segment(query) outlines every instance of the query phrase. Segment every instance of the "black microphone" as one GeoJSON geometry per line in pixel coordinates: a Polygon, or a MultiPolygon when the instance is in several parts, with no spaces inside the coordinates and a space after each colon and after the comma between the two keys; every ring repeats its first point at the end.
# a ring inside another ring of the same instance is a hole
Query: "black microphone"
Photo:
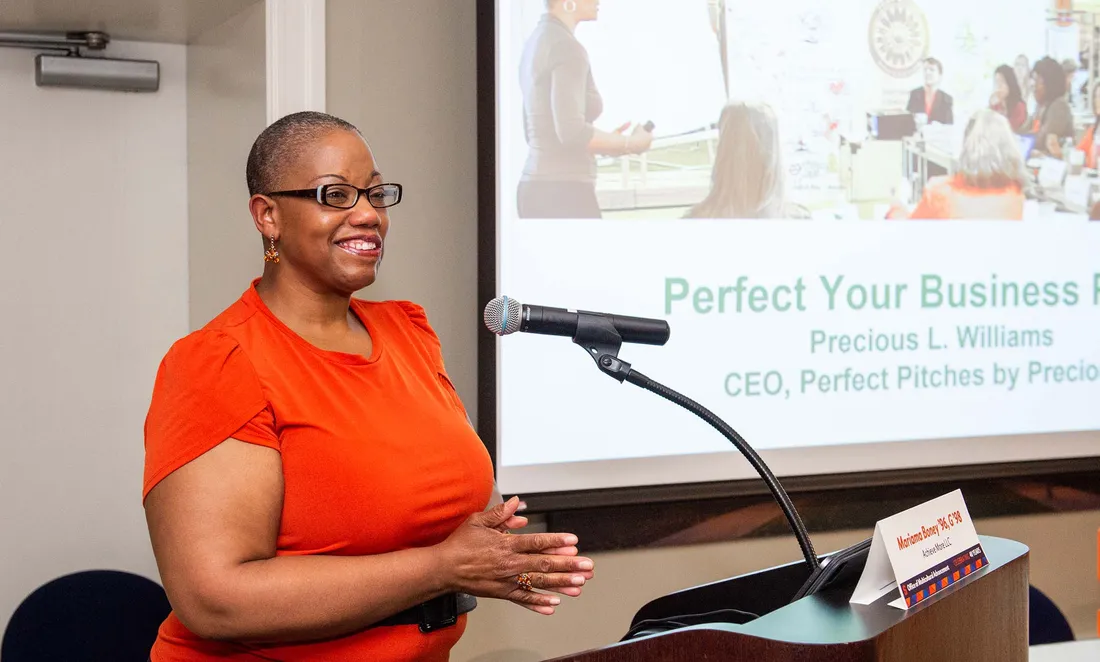
{"type": "MultiPolygon", "coordinates": [[[[483,317],[486,328],[501,337],[518,331],[570,337],[590,354],[601,371],[621,382],[626,382],[647,390],[691,412],[716,429],[739,450],[761,477],[781,509],[795,535],[811,574],[799,592],[797,598],[820,589],[829,578],[822,575],[827,571],[819,559],[803,521],[785,490],[769,467],[745,439],[724,421],[697,402],[642,374],[617,356],[622,342],[663,345],[670,336],[669,324],[663,320],[629,317],[582,311],[571,312],[564,309],[525,305],[507,297],[497,297],[485,306],[483,317]]],[[[857,548],[866,549],[866,542],[857,548]]]]}
{"type": "Polygon", "coordinates": [[[597,317],[609,323],[621,337],[622,342],[653,345],[664,345],[670,337],[670,328],[668,322],[664,320],[625,316],[585,311],[570,311],[566,309],[523,304],[503,295],[492,300],[484,307],[483,320],[489,331],[501,336],[521,332],[570,337],[576,337],[580,316],[585,315],[597,317]]]}

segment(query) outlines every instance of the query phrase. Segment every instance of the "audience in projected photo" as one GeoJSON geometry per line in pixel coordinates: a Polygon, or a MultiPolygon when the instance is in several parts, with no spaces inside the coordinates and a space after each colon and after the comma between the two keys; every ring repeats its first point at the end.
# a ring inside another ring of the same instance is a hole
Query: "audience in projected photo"
{"type": "Polygon", "coordinates": [[[937,123],[949,125],[954,124],[953,107],[953,97],[939,88],[943,74],[943,64],[935,58],[930,57],[925,59],[923,67],[924,85],[911,91],[907,108],[908,112],[924,119],[924,122],[918,121],[918,126],[924,123],[928,124],[937,123]]]}
{"type": "Polygon", "coordinates": [[[1007,65],[1000,65],[994,72],[994,88],[989,107],[1007,118],[1011,128],[1015,131],[1020,131],[1026,126],[1028,117],[1027,106],[1025,102],[1014,70],[1007,65]]]}
{"type": "MultiPolygon", "coordinates": [[[[1096,134],[1097,128],[1100,123],[1100,85],[1096,85],[1093,96],[1093,111],[1096,117],[1093,123],[1086,131],[1081,140],[1077,143],[1076,148],[1084,154],[1086,167],[1095,169],[1097,165],[1097,151],[1100,146],[1096,140],[1096,134]]],[[[1058,158],[1064,158],[1064,151],[1060,145],[1052,145],[1051,156],[1058,158]]]]}
{"type": "Polygon", "coordinates": [[[966,127],[962,150],[955,174],[930,179],[924,187],[920,202],[910,213],[903,206],[894,204],[887,218],[937,219],[1022,220],[1028,177],[1017,139],[1005,117],[992,109],[983,109],[976,113],[966,127]]]}
{"type": "Polygon", "coordinates": [[[660,0],[604,2],[597,0],[519,0],[524,8],[512,21],[525,46],[509,50],[515,57],[508,99],[514,99],[525,141],[514,206],[520,219],[639,219],[662,218],[727,219],[874,219],[891,218],[1022,218],[1025,195],[1044,203],[1027,206],[1036,215],[1070,214],[1081,216],[1092,208],[1096,192],[1080,184],[1081,165],[1100,170],[1100,97],[1090,100],[1096,76],[1092,41],[1082,41],[1079,62],[1073,49],[1058,42],[1040,46],[1041,26],[1020,27],[1018,36],[1007,41],[996,29],[941,15],[942,25],[976,30],[972,44],[942,42],[902,74],[864,50],[832,61],[829,56],[863,33],[848,25],[819,29],[829,10],[809,9],[791,18],[793,34],[768,37],[773,18],[767,8],[724,0],[689,0],[690,13],[671,20],[659,10],[660,0]],[[669,44],[669,72],[685,72],[695,84],[658,98],[661,88],[634,84],[617,59],[642,41],[669,44]],[[662,139],[654,146],[651,126],[614,128],[630,109],[649,107],[662,129],[662,139]],[[1097,122],[1075,117],[1090,101],[1097,122]],[[721,60],[722,79],[707,75],[721,60]]]}
{"type": "Polygon", "coordinates": [[[1052,154],[1059,150],[1060,143],[1067,138],[1073,138],[1075,134],[1072,111],[1066,99],[1066,77],[1062,66],[1051,57],[1044,57],[1034,64],[1032,80],[1032,92],[1037,105],[1031,121],[1030,133],[1036,135],[1032,155],[1052,154]]]}
{"type": "Polygon", "coordinates": [[[629,125],[623,125],[613,132],[602,131],[592,124],[603,114],[603,100],[594,80],[587,51],[574,34],[577,24],[598,19],[598,0],[545,0],[546,11],[525,44],[520,65],[520,82],[523,99],[523,126],[529,150],[517,191],[517,210],[520,218],[601,218],[601,210],[596,197],[596,155],[618,156],[643,153],[651,147],[652,134],[640,125],[628,134],[629,125]]]}
{"type": "Polygon", "coordinates": [[[727,105],[721,114],[718,126],[719,137],[711,179],[711,189],[706,198],[689,210],[685,217],[690,218],[756,219],[761,218],[808,218],[807,210],[788,201],[777,117],[771,107],[765,104],[738,102],[727,105]]]}
{"type": "Polygon", "coordinates": [[[1021,95],[1025,104],[1029,104],[1032,98],[1031,67],[1028,57],[1024,54],[1019,54],[1015,60],[1013,70],[1015,74],[1017,83],[1020,89],[1021,95]]]}

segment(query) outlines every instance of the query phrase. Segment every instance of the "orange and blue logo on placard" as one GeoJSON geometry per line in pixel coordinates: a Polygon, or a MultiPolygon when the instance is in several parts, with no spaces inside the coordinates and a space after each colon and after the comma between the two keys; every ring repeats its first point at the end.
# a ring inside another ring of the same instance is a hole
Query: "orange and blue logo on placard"
{"type": "Polygon", "coordinates": [[[901,584],[901,591],[907,607],[911,607],[931,597],[989,565],[984,552],[979,544],[901,584]]]}

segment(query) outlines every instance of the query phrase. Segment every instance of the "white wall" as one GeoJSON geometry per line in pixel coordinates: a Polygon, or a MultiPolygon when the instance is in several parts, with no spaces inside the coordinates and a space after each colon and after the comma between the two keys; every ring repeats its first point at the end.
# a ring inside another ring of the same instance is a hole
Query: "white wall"
{"type": "Polygon", "coordinates": [[[108,55],[157,59],[161,64],[161,90],[153,95],[35,87],[34,52],[0,48],[0,431],[0,630],[21,599],[40,584],[63,574],[87,568],[121,569],[157,577],[140,500],[143,462],[143,423],[158,362],[173,340],[187,332],[187,212],[185,47],[176,45],[112,43],[108,55]]]}

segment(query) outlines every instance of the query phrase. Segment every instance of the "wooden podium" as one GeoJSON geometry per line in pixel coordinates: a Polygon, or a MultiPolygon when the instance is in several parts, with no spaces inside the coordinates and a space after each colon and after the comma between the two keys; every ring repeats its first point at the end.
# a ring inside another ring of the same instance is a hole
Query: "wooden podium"
{"type": "Polygon", "coordinates": [[[557,662],[743,661],[859,662],[1028,662],[1028,548],[1011,540],[983,536],[979,537],[989,563],[986,569],[904,612],[886,604],[898,596],[898,590],[869,606],[848,603],[856,579],[788,604],[810,573],[802,561],[677,592],[650,602],[637,612],[632,626],[643,620],[731,608],[760,615],[741,625],[722,623],[689,626],[559,658],[557,662]]]}

